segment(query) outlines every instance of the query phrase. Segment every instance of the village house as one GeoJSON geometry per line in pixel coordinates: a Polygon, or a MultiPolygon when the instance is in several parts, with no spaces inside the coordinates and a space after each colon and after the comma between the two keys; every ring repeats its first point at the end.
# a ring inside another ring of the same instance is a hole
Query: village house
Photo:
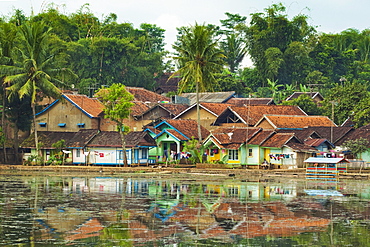
{"type": "MultiPolygon", "coordinates": [[[[156,141],[157,149],[152,149],[151,155],[157,156],[160,162],[165,162],[171,160],[177,159],[186,158],[184,153],[182,153],[184,143],[193,139],[199,140],[198,129],[198,125],[196,121],[192,120],[173,120],[162,120],[153,127],[148,126],[145,131],[149,132],[153,136],[156,141]]],[[[207,129],[200,125],[201,131],[202,139],[206,138],[210,133],[207,129]]]]}
{"type": "Polygon", "coordinates": [[[213,163],[224,163],[232,165],[248,164],[252,160],[255,164],[259,163],[257,155],[253,155],[253,150],[248,147],[246,147],[246,143],[259,132],[263,129],[260,128],[241,127],[243,128],[220,128],[213,130],[207,138],[203,141],[203,145],[206,149],[207,161],[213,163]]]}
{"type": "Polygon", "coordinates": [[[254,127],[257,123],[263,116],[267,114],[286,115],[290,116],[293,115],[308,116],[302,109],[297,106],[273,105],[251,105],[249,106],[244,106],[240,107],[236,106],[230,106],[225,109],[217,118],[212,125],[216,126],[231,127],[254,127]]]}
{"type": "Polygon", "coordinates": [[[82,129],[92,129],[103,130],[107,127],[108,128],[109,124],[102,117],[104,107],[98,99],[94,98],[90,98],[84,95],[66,94],[62,94],[62,100],[56,100],[49,105],[40,112],[36,114],[36,130],[41,132],[43,131],[72,132],[76,132],[82,129]]]}
{"type": "MultiPolygon", "coordinates": [[[[121,137],[118,131],[101,131],[87,144],[84,152],[86,159],[85,163],[95,165],[124,165],[124,160],[121,137]]],[[[149,160],[149,149],[156,147],[156,141],[150,136],[148,132],[140,131],[134,131],[129,133],[125,136],[127,164],[132,165],[147,165],[156,161],[154,160],[149,160]]]]}
{"type": "MultiPolygon", "coordinates": [[[[222,103],[209,103],[203,102],[199,104],[200,118],[200,124],[207,129],[211,131],[212,130],[218,127],[219,126],[213,126],[212,124],[217,118],[227,107],[231,106],[233,105],[222,103]]],[[[197,104],[193,104],[177,115],[174,119],[189,119],[198,121],[197,120],[197,104]]]]}

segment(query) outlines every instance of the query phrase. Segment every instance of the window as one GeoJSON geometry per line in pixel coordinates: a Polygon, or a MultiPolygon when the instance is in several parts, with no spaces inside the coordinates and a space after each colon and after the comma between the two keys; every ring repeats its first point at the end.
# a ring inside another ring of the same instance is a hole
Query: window
{"type": "Polygon", "coordinates": [[[46,127],[47,123],[43,122],[40,122],[39,125],[41,127],[46,127]]]}
{"type": "Polygon", "coordinates": [[[78,149],[76,151],[76,157],[81,157],[81,151],[82,150],[78,149]]]}
{"type": "Polygon", "coordinates": [[[141,149],[141,158],[143,159],[147,159],[148,157],[148,150],[146,149],[141,149]]]}
{"type": "Polygon", "coordinates": [[[249,157],[253,157],[253,150],[254,149],[250,148],[248,150],[248,155],[249,157]]]}
{"type": "Polygon", "coordinates": [[[59,123],[58,126],[63,128],[64,127],[66,126],[66,123],[59,123]]]}
{"type": "Polygon", "coordinates": [[[85,123],[77,123],[78,128],[84,128],[85,127],[85,123]]]}
{"type": "Polygon", "coordinates": [[[229,153],[229,160],[238,160],[238,150],[230,150],[228,151],[229,153]]]}
{"type": "Polygon", "coordinates": [[[121,160],[123,160],[123,152],[124,151],[120,150],[118,155],[118,159],[121,160]]]}

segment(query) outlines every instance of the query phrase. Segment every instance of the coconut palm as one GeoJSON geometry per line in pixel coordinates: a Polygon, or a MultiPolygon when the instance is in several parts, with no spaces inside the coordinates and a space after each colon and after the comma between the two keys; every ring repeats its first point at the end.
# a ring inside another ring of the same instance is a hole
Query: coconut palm
{"type": "Polygon", "coordinates": [[[218,83],[215,77],[215,73],[220,73],[222,70],[224,62],[224,55],[218,46],[218,42],[215,38],[215,30],[212,26],[198,25],[197,23],[193,26],[180,28],[180,35],[177,42],[173,47],[176,50],[177,56],[173,58],[178,62],[179,70],[173,74],[180,74],[181,78],[179,82],[179,92],[190,91],[195,91],[196,92],[198,128],[198,136],[200,141],[202,140],[200,124],[199,101],[199,92],[213,91],[214,88],[217,88],[218,83]]]}
{"type": "Polygon", "coordinates": [[[19,53],[14,66],[2,65],[0,67],[0,74],[6,75],[4,79],[4,83],[10,85],[6,88],[8,91],[8,98],[10,99],[14,97],[24,98],[24,96],[29,96],[33,115],[33,128],[35,135],[35,145],[37,152],[39,151],[35,117],[36,111],[36,101],[38,94],[42,93],[42,94],[56,99],[61,98],[61,90],[55,85],[64,85],[64,83],[51,75],[63,71],[64,73],[71,72],[67,69],[56,69],[54,64],[56,56],[60,51],[56,50],[52,50],[52,46],[49,42],[51,37],[50,32],[43,23],[26,23],[19,27],[19,31],[18,33],[20,41],[16,49],[19,53]]]}

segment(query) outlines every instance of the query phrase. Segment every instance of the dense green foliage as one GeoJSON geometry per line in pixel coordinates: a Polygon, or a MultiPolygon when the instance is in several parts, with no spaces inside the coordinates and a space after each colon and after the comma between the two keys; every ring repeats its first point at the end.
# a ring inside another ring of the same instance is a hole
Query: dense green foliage
{"type": "Polygon", "coordinates": [[[96,97],[98,97],[105,107],[104,108],[104,117],[110,119],[116,123],[117,128],[122,140],[122,144],[124,161],[124,165],[127,166],[126,147],[125,135],[130,131],[128,127],[124,125],[123,121],[129,117],[130,113],[130,108],[135,104],[132,103],[134,96],[128,92],[123,84],[116,83],[107,88],[102,88],[96,93],[96,97]]]}
{"type": "Polygon", "coordinates": [[[165,30],[153,24],[143,23],[136,29],[132,23],[118,23],[116,14],[110,13],[100,18],[94,16],[87,3],[74,13],[61,12],[57,4],[50,4],[40,13],[28,17],[19,9],[9,16],[3,16],[0,20],[0,70],[2,101],[2,127],[6,117],[20,130],[28,129],[31,123],[23,116],[32,115],[31,108],[22,108],[23,112],[17,115],[5,109],[16,109],[28,103],[37,104],[38,100],[46,95],[57,97],[60,89],[78,88],[79,92],[92,96],[94,92],[103,86],[109,86],[117,83],[129,86],[144,87],[151,90],[156,88],[156,79],[164,73],[177,71],[176,76],[181,76],[180,91],[195,92],[198,86],[198,91],[233,91],[242,96],[273,97],[276,103],[294,104],[298,105],[310,114],[323,114],[333,118],[338,125],[350,117],[358,127],[370,123],[370,96],[368,92],[370,76],[370,30],[347,29],[335,34],[318,33],[308,22],[309,17],[305,15],[288,16],[286,8],[282,3],[273,4],[262,11],[245,16],[239,14],[225,13],[226,17],[217,24],[207,24],[184,27],[178,27],[178,39],[173,46],[175,53],[172,60],[167,60],[164,39],[165,30]],[[319,92],[326,98],[322,105],[315,106],[306,96],[289,103],[284,103],[284,99],[296,91],[310,91],[319,92]],[[253,66],[243,67],[246,57],[251,59],[253,66]]]}

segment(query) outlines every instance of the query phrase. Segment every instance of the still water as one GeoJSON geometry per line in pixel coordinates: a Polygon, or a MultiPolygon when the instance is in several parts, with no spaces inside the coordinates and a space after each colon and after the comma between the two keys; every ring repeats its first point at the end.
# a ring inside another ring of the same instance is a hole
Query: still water
{"type": "Polygon", "coordinates": [[[166,175],[160,176],[138,175],[115,177],[69,176],[28,176],[16,175],[0,175],[0,246],[222,246],[370,246],[370,182],[366,180],[331,182],[327,183],[302,179],[278,178],[266,179],[218,177],[186,175],[180,176],[166,175]]]}

